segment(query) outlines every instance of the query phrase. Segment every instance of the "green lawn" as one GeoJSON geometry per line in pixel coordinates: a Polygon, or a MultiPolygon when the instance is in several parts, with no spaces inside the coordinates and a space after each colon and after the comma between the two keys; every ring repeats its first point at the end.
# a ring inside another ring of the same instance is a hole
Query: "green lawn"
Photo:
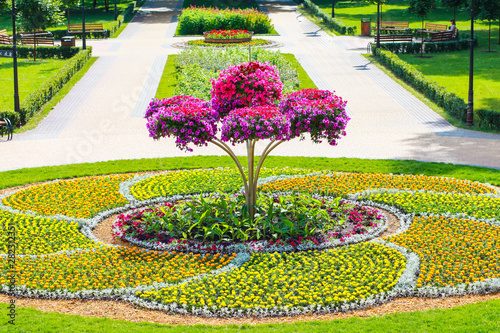
{"type": "MultiPolygon", "coordinates": [[[[449,53],[440,53],[432,54],[432,58],[419,58],[412,55],[398,55],[401,59],[414,66],[426,76],[442,86],[446,87],[448,91],[452,92],[467,102],[468,98],[469,80],[469,49],[457,52],[449,53]]],[[[488,46],[483,44],[475,49],[474,70],[474,108],[481,109],[496,110],[500,112],[500,66],[498,66],[500,44],[492,45],[492,50],[496,50],[496,53],[485,52],[488,46]]]]}
{"type": "MultiPolygon", "coordinates": [[[[45,82],[47,80],[61,69],[67,61],[65,60],[47,59],[40,59],[35,62],[33,60],[25,59],[18,59],[18,73],[19,91],[20,103],[31,93],[42,86],[45,82]]],[[[2,93],[0,96],[0,109],[10,110],[14,109],[13,104],[14,87],[13,86],[13,62],[11,58],[0,58],[0,76],[3,80],[0,80],[0,90],[2,93]]]]}
{"type": "MultiPolygon", "coordinates": [[[[377,5],[362,1],[340,0],[335,0],[335,17],[343,22],[346,26],[354,26],[358,27],[358,32],[361,33],[361,18],[370,18],[372,23],[372,27],[375,26],[377,18],[377,5]]],[[[409,22],[410,28],[416,29],[421,28],[421,20],[417,15],[408,13],[408,2],[404,0],[387,0],[387,4],[381,6],[381,20],[386,21],[404,21],[409,22]]],[[[425,20],[427,22],[450,25],[450,21],[453,17],[453,9],[443,8],[437,8],[432,10],[425,20]]],[[[470,13],[464,10],[457,10],[456,17],[457,27],[461,33],[470,31],[470,13]]],[[[327,13],[331,14],[331,10],[332,0],[313,0],[314,3],[327,13]]],[[[488,26],[487,21],[478,21],[475,25],[475,29],[488,31],[488,26]]],[[[496,42],[498,42],[498,23],[493,28],[492,33],[496,38],[496,42]]]]}

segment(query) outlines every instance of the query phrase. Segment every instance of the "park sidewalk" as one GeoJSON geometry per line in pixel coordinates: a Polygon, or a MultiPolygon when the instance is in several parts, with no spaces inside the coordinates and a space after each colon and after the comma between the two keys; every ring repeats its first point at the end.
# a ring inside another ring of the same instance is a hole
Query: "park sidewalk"
{"type": "MultiPolygon", "coordinates": [[[[154,95],[168,55],[180,52],[171,44],[191,39],[186,37],[173,37],[181,2],[169,0],[165,1],[148,1],[118,38],[102,40],[88,40],[88,44],[93,46],[93,54],[99,58],[89,71],[41,124],[37,129],[15,136],[13,141],[0,142],[0,154],[7,157],[0,164],[0,171],[30,167],[123,159],[150,158],[199,155],[223,155],[214,145],[195,149],[193,153],[180,152],[170,138],[155,141],[148,137],[143,115],[149,101],[154,95]]],[[[409,159],[486,166],[500,168],[500,135],[487,134],[454,128],[371,64],[360,54],[370,39],[350,36],[329,36],[297,12],[294,3],[262,1],[261,6],[267,9],[280,35],[269,38],[284,44],[280,52],[294,53],[319,88],[334,90],[348,102],[348,110],[352,119],[347,127],[347,136],[341,139],[335,148],[326,144],[314,145],[309,140],[286,142],[273,151],[274,155],[293,156],[343,157],[409,159]]],[[[238,155],[245,155],[244,146],[234,148],[238,155]]]]}

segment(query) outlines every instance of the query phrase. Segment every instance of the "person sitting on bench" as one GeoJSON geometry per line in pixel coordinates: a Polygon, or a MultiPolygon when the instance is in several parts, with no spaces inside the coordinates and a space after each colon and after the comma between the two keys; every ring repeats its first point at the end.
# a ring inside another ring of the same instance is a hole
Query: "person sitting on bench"
{"type": "Polygon", "coordinates": [[[456,23],[455,19],[451,19],[451,21],[450,19],[451,25],[448,30],[449,31],[453,32],[453,37],[451,38],[456,39],[458,36],[458,29],[456,27],[456,23]]]}

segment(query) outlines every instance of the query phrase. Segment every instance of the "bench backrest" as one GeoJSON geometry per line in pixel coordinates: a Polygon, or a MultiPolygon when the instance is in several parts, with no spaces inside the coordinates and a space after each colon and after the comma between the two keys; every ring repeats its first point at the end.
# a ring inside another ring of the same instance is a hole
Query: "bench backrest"
{"type": "MultiPolygon", "coordinates": [[[[380,41],[393,41],[391,42],[403,41],[412,42],[413,40],[413,35],[411,34],[392,34],[388,35],[380,35],[380,41]]],[[[378,41],[377,40],[377,36],[374,37],[374,42],[378,41]]]]}
{"type": "MultiPolygon", "coordinates": [[[[103,24],[101,23],[86,23],[85,25],[85,29],[90,31],[91,30],[103,30],[103,24]]],[[[71,31],[72,30],[79,31],[83,29],[83,25],[81,24],[69,24],[67,30],[71,31]]]]}
{"type": "Polygon", "coordinates": [[[7,35],[7,30],[6,29],[2,29],[1,31],[0,29],[0,35],[7,35]]]}
{"type": "MultiPolygon", "coordinates": [[[[37,37],[36,40],[36,44],[39,45],[43,44],[44,45],[54,45],[54,39],[51,37],[37,37]]],[[[35,44],[35,38],[31,37],[22,37],[21,40],[22,44],[35,44]]]]}
{"type": "Polygon", "coordinates": [[[426,23],[425,26],[425,30],[442,31],[446,31],[447,29],[447,25],[440,24],[426,23]]]}
{"type": "Polygon", "coordinates": [[[454,34],[454,32],[452,31],[443,31],[445,32],[440,32],[431,34],[431,39],[432,41],[441,40],[450,40],[453,38],[454,34]]]}
{"type": "Polygon", "coordinates": [[[408,28],[409,26],[409,22],[397,21],[381,21],[380,23],[380,27],[386,27],[403,28],[408,28]]]}
{"type": "Polygon", "coordinates": [[[12,41],[10,36],[6,35],[0,34],[0,44],[7,45],[13,44],[12,43],[12,41]]]}

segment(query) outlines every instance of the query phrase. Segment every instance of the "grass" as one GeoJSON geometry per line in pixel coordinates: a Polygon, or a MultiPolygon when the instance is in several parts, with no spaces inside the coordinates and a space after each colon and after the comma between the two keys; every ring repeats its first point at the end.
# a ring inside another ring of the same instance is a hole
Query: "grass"
{"type": "Polygon", "coordinates": [[[471,130],[494,133],[500,133],[500,131],[495,130],[488,127],[480,127],[476,125],[479,124],[479,118],[477,114],[478,113],[474,113],[474,126],[465,126],[463,122],[453,117],[442,108],[433,102],[429,100],[426,96],[414,88],[398,77],[389,69],[382,64],[376,57],[371,54],[364,54],[363,56],[387,75],[425,104],[435,112],[442,117],[452,125],[456,127],[471,130]]]}
{"type": "MultiPolygon", "coordinates": [[[[51,77],[55,74],[63,67],[67,60],[53,59],[37,59],[37,61],[26,59],[18,59],[18,72],[19,94],[20,102],[34,91],[38,89],[51,77]]],[[[0,77],[3,77],[0,81],[0,91],[2,91],[0,98],[0,109],[14,109],[13,102],[14,89],[13,84],[14,80],[13,73],[13,62],[11,58],[0,58],[0,77]]]]}
{"type": "MultiPolygon", "coordinates": [[[[361,32],[361,19],[366,18],[371,18],[372,26],[376,25],[377,5],[366,2],[358,1],[353,2],[350,0],[335,0],[335,17],[343,22],[346,26],[354,26],[358,27],[358,32],[361,32]]],[[[387,4],[381,6],[381,21],[404,21],[409,22],[410,28],[417,29],[422,28],[421,18],[408,12],[408,2],[404,0],[387,0],[387,4]]],[[[453,17],[453,9],[439,7],[432,10],[424,22],[450,25],[450,21],[453,17]]],[[[465,10],[457,10],[456,21],[460,33],[470,31],[470,13],[465,10]]],[[[326,13],[331,14],[331,10],[332,0],[314,0],[313,2],[321,8],[326,13]]],[[[475,25],[475,30],[486,30],[486,34],[488,28],[487,21],[478,21],[475,25]]]]}
{"type": "MultiPolygon", "coordinates": [[[[174,96],[174,92],[177,81],[177,72],[175,66],[175,62],[178,55],[169,55],[158,87],[156,92],[155,97],[160,99],[174,96]]],[[[282,54],[286,59],[292,63],[294,68],[298,70],[300,85],[297,89],[317,88],[313,82],[302,67],[293,54],[282,54]]]]}
{"type": "MultiPolygon", "coordinates": [[[[409,174],[449,177],[454,177],[458,179],[467,179],[500,186],[500,170],[490,168],[461,165],[446,163],[423,162],[408,160],[378,160],[347,158],[299,157],[269,156],[264,164],[265,167],[288,167],[322,170],[353,172],[409,174]]],[[[234,163],[229,156],[193,156],[191,157],[182,157],[147,159],[123,160],[32,168],[4,171],[0,173],[0,189],[56,179],[62,179],[85,176],[158,170],[233,167],[234,163]]],[[[246,157],[239,157],[242,164],[246,165],[246,157]]]]}
{"type": "MultiPolygon", "coordinates": [[[[432,54],[432,59],[419,58],[412,55],[398,55],[403,60],[412,65],[430,79],[447,88],[448,91],[454,93],[465,101],[468,101],[469,79],[469,49],[457,52],[432,54]]],[[[500,112],[500,68],[498,64],[500,45],[492,45],[492,49],[498,53],[489,52],[485,52],[489,46],[483,44],[475,49],[474,66],[474,109],[481,109],[496,110],[500,112]]]]}
{"type": "Polygon", "coordinates": [[[44,105],[38,113],[31,118],[29,120],[23,127],[15,129],[14,133],[21,133],[30,130],[35,129],[38,125],[53,109],[70,91],[74,85],[78,82],[97,60],[97,57],[92,57],[65,85],[60,90],[49,102],[44,105]]]}
{"type": "Polygon", "coordinates": [[[94,318],[45,312],[25,307],[17,307],[16,325],[11,327],[6,324],[0,328],[0,332],[26,332],[27,328],[31,332],[59,332],[63,331],[72,332],[125,332],[129,333],[140,332],[155,332],[161,330],[165,332],[180,332],[184,333],[197,332],[242,332],[274,333],[311,332],[319,333],[326,332],[346,332],[353,333],[360,332],[407,333],[453,332],[457,333],[494,332],[500,331],[500,322],[497,317],[500,309],[500,300],[490,300],[490,301],[447,309],[435,309],[421,312],[401,313],[392,314],[380,317],[358,318],[353,318],[329,321],[316,321],[279,324],[249,325],[208,326],[202,325],[187,326],[183,325],[174,326],[145,322],[138,323],[106,318],[94,318]]]}

